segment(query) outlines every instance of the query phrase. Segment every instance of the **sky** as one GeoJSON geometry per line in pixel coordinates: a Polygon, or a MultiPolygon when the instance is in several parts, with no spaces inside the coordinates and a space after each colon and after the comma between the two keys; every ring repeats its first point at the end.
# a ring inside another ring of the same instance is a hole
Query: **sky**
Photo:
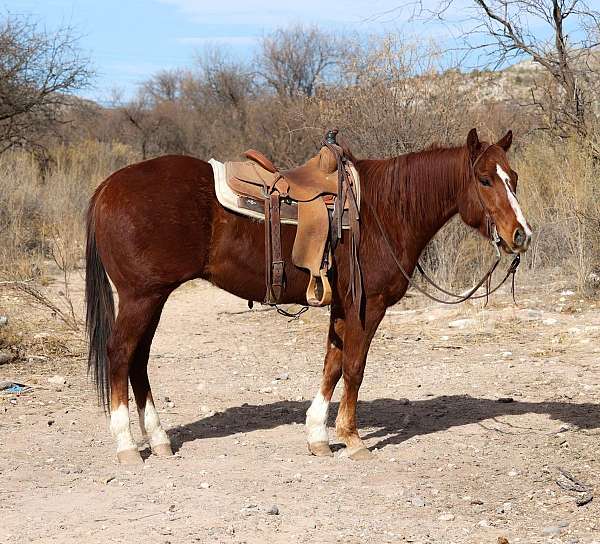
{"type": "MultiPolygon", "coordinates": [[[[90,58],[96,74],[91,87],[81,92],[82,96],[107,104],[117,89],[125,99],[134,96],[136,86],[160,70],[192,67],[196,56],[207,46],[225,48],[233,56],[242,59],[251,59],[261,38],[275,29],[300,23],[317,24],[324,29],[342,33],[346,31],[367,35],[398,32],[408,39],[433,39],[442,46],[452,40],[452,28],[440,23],[417,24],[410,19],[413,10],[399,7],[417,0],[278,0],[0,0],[1,14],[27,15],[49,30],[67,25],[75,28],[83,54],[90,58]]],[[[473,6],[473,0],[453,0],[452,17],[459,18],[465,15],[467,6],[473,6]]],[[[435,4],[441,0],[420,0],[425,6],[435,4]]]]}
{"type": "Polygon", "coordinates": [[[408,12],[397,9],[402,0],[296,0],[292,2],[280,0],[0,0],[0,8],[4,14],[27,15],[49,30],[66,25],[73,26],[80,38],[82,52],[89,57],[97,74],[91,87],[82,92],[83,96],[102,102],[109,102],[114,90],[119,90],[126,98],[133,95],[138,84],[159,70],[192,66],[196,55],[206,46],[226,48],[232,56],[250,60],[261,37],[277,28],[300,23],[316,23],[323,28],[342,32],[346,29],[364,34],[380,33],[387,30],[407,32],[408,12]]]}

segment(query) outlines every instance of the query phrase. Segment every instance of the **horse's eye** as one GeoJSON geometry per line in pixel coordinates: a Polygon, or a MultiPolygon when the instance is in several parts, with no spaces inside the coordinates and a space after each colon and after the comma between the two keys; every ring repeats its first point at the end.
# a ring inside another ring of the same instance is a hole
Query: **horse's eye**
{"type": "Polygon", "coordinates": [[[481,184],[487,187],[491,186],[491,184],[492,184],[490,179],[485,177],[480,177],[479,180],[481,184]]]}

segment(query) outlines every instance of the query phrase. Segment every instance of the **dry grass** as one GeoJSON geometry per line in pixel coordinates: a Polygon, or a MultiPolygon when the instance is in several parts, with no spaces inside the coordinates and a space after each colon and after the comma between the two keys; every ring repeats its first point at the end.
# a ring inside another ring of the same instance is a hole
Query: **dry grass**
{"type": "Polygon", "coordinates": [[[576,140],[558,143],[540,139],[525,147],[517,157],[516,168],[520,176],[519,195],[536,235],[527,260],[530,269],[537,270],[559,268],[562,274],[575,277],[577,285],[582,294],[591,294],[596,287],[594,279],[600,268],[600,189],[597,160],[586,146],[576,140]]]}
{"type": "Polygon", "coordinates": [[[8,153],[0,156],[0,179],[3,198],[0,202],[0,289],[4,292],[9,291],[30,305],[44,308],[70,330],[81,330],[81,317],[72,304],[69,276],[81,267],[84,249],[84,215],[90,194],[100,181],[113,171],[138,158],[123,144],[107,145],[96,142],[85,141],[70,147],[60,147],[53,150],[54,161],[48,171],[41,172],[33,155],[23,152],[8,153]],[[57,289],[46,289],[49,283],[56,280],[57,272],[61,286],[57,289]]]}

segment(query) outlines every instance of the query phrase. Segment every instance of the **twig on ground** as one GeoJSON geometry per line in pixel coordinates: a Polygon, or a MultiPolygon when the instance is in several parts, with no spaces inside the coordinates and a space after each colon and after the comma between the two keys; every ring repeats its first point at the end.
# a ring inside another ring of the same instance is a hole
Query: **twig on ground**
{"type": "Polygon", "coordinates": [[[34,284],[32,279],[20,281],[6,281],[0,282],[0,286],[5,286],[16,290],[29,296],[37,305],[48,309],[52,312],[60,319],[71,329],[75,331],[80,331],[80,322],[75,315],[71,305],[68,311],[64,311],[47,296],[34,284]]]}
{"type": "Polygon", "coordinates": [[[556,482],[559,487],[567,491],[571,491],[582,494],[581,496],[577,497],[575,502],[577,506],[583,506],[591,502],[594,497],[592,490],[592,486],[582,482],[565,470],[560,467],[556,467],[562,479],[557,479],[556,482]]]}
{"type": "Polygon", "coordinates": [[[577,479],[571,474],[560,467],[556,468],[560,474],[565,480],[557,479],[556,481],[557,485],[563,489],[570,491],[581,492],[588,492],[591,488],[591,486],[582,482],[577,479]]]}

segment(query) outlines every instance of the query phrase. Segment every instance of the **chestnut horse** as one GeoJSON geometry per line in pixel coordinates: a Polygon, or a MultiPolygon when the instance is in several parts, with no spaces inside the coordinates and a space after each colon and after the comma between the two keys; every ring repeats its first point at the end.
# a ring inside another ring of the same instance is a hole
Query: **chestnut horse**
{"type": "MultiPolygon", "coordinates": [[[[131,433],[128,403],[128,378],[136,401],[142,433],[156,455],[172,455],[169,439],[162,427],[153,401],[147,370],[150,347],[167,297],[182,283],[199,277],[241,298],[254,302],[265,299],[264,224],[224,209],[216,200],[212,167],[207,162],[186,156],[166,156],[131,165],[111,175],[95,191],[88,210],[86,289],[88,334],[90,339],[89,368],[96,381],[100,399],[110,410],[110,428],[116,441],[118,460],[124,463],[142,462],[131,433]],[[116,320],[109,277],[118,292],[119,306],[116,320]]],[[[362,313],[357,311],[348,292],[349,274],[347,237],[338,246],[334,254],[333,295],[323,375],[320,389],[307,412],[306,422],[309,451],[316,455],[331,455],[326,424],[329,404],[336,384],[343,376],[344,386],[335,428],[351,459],[362,459],[370,455],[357,431],[356,405],[370,343],[388,307],[399,301],[409,287],[376,225],[376,213],[402,267],[411,274],[423,249],[433,236],[457,212],[466,224],[488,237],[494,224],[506,253],[525,252],[532,234],[516,199],[517,173],[511,168],[506,154],[513,139],[510,131],[495,144],[481,143],[474,128],[463,147],[433,148],[385,160],[353,160],[361,181],[361,237],[359,251],[365,295],[362,313]]],[[[304,304],[308,274],[290,263],[295,227],[283,225],[281,234],[287,284],[282,303],[304,304]]]]}

